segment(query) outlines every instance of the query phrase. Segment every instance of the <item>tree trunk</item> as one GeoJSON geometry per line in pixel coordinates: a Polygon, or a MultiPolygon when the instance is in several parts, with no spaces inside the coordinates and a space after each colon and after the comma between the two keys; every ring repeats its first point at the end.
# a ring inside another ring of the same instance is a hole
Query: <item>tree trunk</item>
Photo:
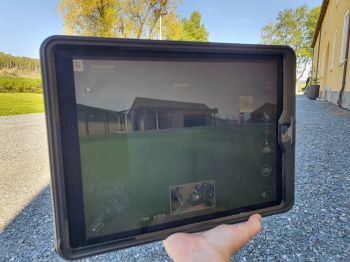
{"type": "Polygon", "coordinates": [[[155,5],[155,4],[151,5],[150,5],[147,10],[146,13],[141,22],[140,25],[139,32],[138,30],[137,37],[138,39],[142,36],[143,28],[147,20],[152,9],[155,5]]]}
{"type": "Polygon", "coordinates": [[[305,62],[304,67],[301,73],[297,78],[296,82],[298,82],[303,75],[305,71],[307,66],[307,62],[305,62]]]}

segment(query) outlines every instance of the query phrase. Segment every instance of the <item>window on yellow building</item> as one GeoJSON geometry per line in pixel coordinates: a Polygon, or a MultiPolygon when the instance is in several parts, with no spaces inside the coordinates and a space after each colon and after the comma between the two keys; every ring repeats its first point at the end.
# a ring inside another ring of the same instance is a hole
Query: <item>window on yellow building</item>
{"type": "Polygon", "coordinates": [[[342,36],[341,48],[340,57],[340,64],[343,64],[345,62],[345,58],[346,46],[348,38],[349,22],[349,17],[350,17],[349,13],[349,9],[348,9],[344,16],[344,20],[342,36]]]}
{"type": "Polygon", "coordinates": [[[337,30],[334,31],[333,39],[333,43],[331,57],[331,64],[330,69],[331,71],[334,67],[334,59],[336,47],[337,34],[337,30]]]}

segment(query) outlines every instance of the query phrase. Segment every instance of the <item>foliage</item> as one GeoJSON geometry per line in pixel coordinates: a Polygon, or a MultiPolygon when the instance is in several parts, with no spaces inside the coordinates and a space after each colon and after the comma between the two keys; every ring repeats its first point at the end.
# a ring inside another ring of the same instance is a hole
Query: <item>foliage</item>
{"type": "Polygon", "coordinates": [[[161,14],[173,14],[176,4],[176,0],[93,0],[89,1],[83,0],[61,0],[58,11],[64,20],[64,29],[67,34],[73,34],[89,36],[115,37],[134,38],[154,38],[155,33],[160,29],[156,26],[161,14]]]}
{"type": "Polygon", "coordinates": [[[157,39],[159,35],[160,25],[160,17],[162,20],[161,29],[165,39],[172,40],[183,40],[204,41],[208,41],[208,34],[203,24],[201,24],[201,18],[199,12],[193,12],[190,19],[181,20],[176,13],[177,4],[182,2],[178,0],[93,0],[89,1],[83,0],[61,0],[58,8],[58,12],[64,21],[65,34],[75,35],[132,38],[157,39]]]}
{"type": "Polygon", "coordinates": [[[23,70],[35,71],[39,71],[40,69],[40,63],[39,59],[37,59],[26,57],[22,57],[14,56],[1,52],[0,53],[0,69],[7,68],[15,68],[23,70]]]}
{"type": "Polygon", "coordinates": [[[25,114],[42,112],[44,111],[43,96],[42,94],[20,93],[0,93],[0,116],[9,115],[25,114]]]}
{"type": "Polygon", "coordinates": [[[319,85],[320,83],[320,78],[318,77],[312,77],[311,79],[311,83],[309,84],[314,85],[319,85]]]}
{"type": "Polygon", "coordinates": [[[320,6],[314,8],[310,10],[309,10],[307,19],[306,24],[307,22],[308,33],[307,38],[311,45],[316,28],[317,23],[321,8],[320,6]]]}
{"type": "Polygon", "coordinates": [[[296,90],[298,93],[300,89],[300,92],[304,92],[306,87],[306,83],[302,82],[298,82],[296,85],[296,90]]]}
{"type": "Polygon", "coordinates": [[[0,93],[42,93],[42,83],[40,79],[36,79],[20,77],[12,76],[0,76],[0,93]]]}
{"type": "Polygon", "coordinates": [[[209,34],[205,27],[201,21],[201,15],[198,11],[194,11],[191,15],[189,19],[183,19],[183,36],[182,40],[189,41],[208,41],[209,34]]]}
{"type": "Polygon", "coordinates": [[[304,5],[295,9],[285,9],[280,12],[275,22],[271,22],[269,23],[261,29],[261,42],[265,44],[282,45],[289,45],[294,49],[297,59],[297,80],[299,80],[304,73],[308,64],[310,64],[312,57],[312,50],[311,45],[313,36],[320,10],[320,7],[316,7],[310,10],[307,6],[304,5]]]}
{"type": "Polygon", "coordinates": [[[165,26],[163,27],[162,25],[162,32],[164,36],[164,39],[171,40],[177,40],[179,41],[184,40],[183,37],[184,34],[183,23],[179,18],[178,20],[177,14],[173,13],[165,16],[164,15],[164,20],[165,26]]]}

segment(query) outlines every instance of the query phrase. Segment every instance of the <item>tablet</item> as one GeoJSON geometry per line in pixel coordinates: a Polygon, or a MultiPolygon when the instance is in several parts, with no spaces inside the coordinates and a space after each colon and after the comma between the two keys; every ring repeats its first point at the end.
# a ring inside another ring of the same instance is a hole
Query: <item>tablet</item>
{"type": "Polygon", "coordinates": [[[41,48],[41,56],[51,170],[52,192],[57,251],[66,258],[77,258],[162,239],[175,232],[195,232],[211,228],[221,223],[233,223],[245,220],[253,213],[270,215],[287,211],[292,207],[294,198],[295,99],[295,54],[291,48],[283,46],[274,46],[94,38],[55,36],[44,41],[41,48]]]}

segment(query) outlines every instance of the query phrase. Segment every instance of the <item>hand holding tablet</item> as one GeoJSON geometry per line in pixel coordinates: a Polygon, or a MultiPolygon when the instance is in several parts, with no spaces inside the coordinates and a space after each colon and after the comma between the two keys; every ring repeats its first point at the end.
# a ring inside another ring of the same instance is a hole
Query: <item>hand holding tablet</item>
{"type": "Polygon", "coordinates": [[[56,234],[56,249],[65,258],[77,258],[163,239],[176,232],[199,232],[219,225],[243,221],[253,214],[270,215],[287,211],[292,207],[294,199],[295,63],[295,54],[289,47],[204,43],[91,38],[58,36],[49,38],[42,44],[41,55],[50,155],[53,203],[56,234]]]}
{"type": "Polygon", "coordinates": [[[250,240],[260,232],[261,228],[261,215],[252,215],[247,222],[233,225],[221,225],[207,231],[194,234],[182,233],[176,233],[170,236],[165,240],[163,242],[166,252],[175,262],[180,261],[215,261],[219,262],[230,261],[231,256],[237,252],[241,248],[250,240]]]}

